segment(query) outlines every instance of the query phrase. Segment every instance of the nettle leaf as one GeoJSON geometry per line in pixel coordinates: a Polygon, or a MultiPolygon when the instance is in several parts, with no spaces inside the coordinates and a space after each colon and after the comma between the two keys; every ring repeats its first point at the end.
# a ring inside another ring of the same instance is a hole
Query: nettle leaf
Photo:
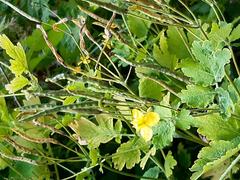
{"type": "Polygon", "coordinates": [[[169,151],[165,159],[164,167],[166,176],[169,178],[173,173],[172,171],[175,165],[176,167],[177,163],[177,162],[172,155],[172,153],[173,152],[169,151]]]}
{"type": "Polygon", "coordinates": [[[175,126],[171,120],[167,120],[169,121],[161,121],[157,124],[159,125],[154,126],[153,129],[154,134],[153,141],[152,141],[154,146],[158,149],[162,149],[167,146],[173,141],[173,137],[175,132],[175,126]]]}
{"type": "Polygon", "coordinates": [[[227,120],[227,121],[222,118],[219,114],[215,113],[216,114],[211,114],[203,116],[193,118],[193,122],[192,124],[193,126],[198,128],[198,133],[199,133],[204,136],[209,140],[230,140],[238,136],[240,136],[240,123],[239,119],[236,119],[232,117],[227,120]]]}
{"type": "Polygon", "coordinates": [[[194,164],[191,168],[191,171],[195,173],[191,176],[191,180],[195,180],[199,178],[205,173],[215,168],[238,152],[240,149],[240,137],[238,137],[230,141],[223,141],[225,140],[214,141],[210,143],[210,146],[202,148],[198,155],[198,160],[196,160],[194,164]]]}
{"type": "Polygon", "coordinates": [[[107,143],[118,135],[118,132],[114,129],[113,124],[113,118],[107,115],[99,115],[95,117],[97,118],[98,126],[92,122],[84,118],[81,118],[80,120],[72,122],[69,126],[73,129],[76,134],[88,142],[90,147],[93,148],[97,148],[102,143],[107,143]]]}
{"type": "Polygon", "coordinates": [[[214,48],[213,42],[207,40],[203,42],[198,41],[194,41],[192,45],[192,52],[195,57],[197,61],[192,61],[192,63],[190,59],[183,60],[179,67],[181,67],[184,74],[189,77],[196,83],[201,85],[206,86],[212,85],[216,83],[221,82],[225,74],[224,68],[226,64],[230,62],[231,54],[229,49],[225,48],[221,49],[217,48],[214,48]]]}
{"type": "Polygon", "coordinates": [[[223,116],[224,117],[230,117],[232,113],[233,111],[234,113],[234,106],[233,101],[232,101],[228,92],[229,91],[227,91],[222,88],[217,88],[216,91],[218,95],[218,99],[219,103],[218,102],[220,109],[221,113],[223,116]]]}
{"type": "Polygon", "coordinates": [[[9,83],[11,84],[7,84],[5,87],[7,91],[8,89],[9,93],[13,93],[17,92],[17,91],[22,89],[24,87],[30,83],[28,79],[21,75],[16,77],[9,83]]]}
{"type": "MultiPolygon", "coordinates": [[[[158,178],[160,173],[161,173],[161,169],[160,171],[159,167],[155,166],[156,167],[149,168],[143,175],[143,177],[149,177],[157,179],[158,178]]],[[[148,180],[145,178],[141,178],[141,180],[148,180]]]]}
{"type": "Polygon", "coordinates": [[[186,103],[189,106],[195,108],[204,108],[211,103],[212,103],[215,95],[215,92],[211,89],[207,87],[205,87],[194,85],[187,85],[187,90],[182,90],[181,93],[178,94],[181,99],[182,103],[186,103]]]}
{"type": "MultiPolygon", "coordinates": [[[[143,38],[146,37],[148,32],[151,25],[151,22],[149,21],[144,20],[140,18],[131,16],[128,16],[128,20],[127,20],[129,27],[130,31],[139,38],[143,38]]],[[[142,16],[141,13],[140,16],[142,16]]]]}
{"type": "Polygon", "coordinates": [[[139,85],[139,96],[141,97],[150,98],[154,99],[161,100],[163,96],[163,92],[161,91],[165,90],[157,83],[147,78],[142,78],[141,80],[140,78],[139,85]]]}
{"type": "Polygon", "coordinates": [[[191,125],[193,121],[193,117],[190,115],[190,111],[185,109],[182,109],[181,111],[176,118],[176,127],[180,129],[185,130],[190,129],[191,125]]]}
{"type": "Polygon", "coordinates": [[[240,39],[240,24],[235,28],[234,28],[229,38],[232,43],[234,41],[240,39]]]}
{"type": "Polygon", "coordinates": [[[121,171],[124,167],[125,165],[127,169],[130,169],[140,162],[141,158],[140,159],[141,153],[140,149],[141,150],[144,146],[146,146],[145,142],[142,141],[142,139],[137,139],[139,140],[133,139],[127,142],[120,145],[120,146],[117,150],[112,156],[112,162],[114,163],[114,167],[119,170],[121,171]]]}
{"type": "Polygon", "coordinates": [[[172,70],[174,70],[177,64],[177,60],[178,60],[176,56],[175,55],[170,53],[168,49],[167,39],[164,34],[164,31],[162,31],[160,35],[160,48],[158,45],[154,44],[153,49],[153,56],[154,58],[161,66],[166,67],[172,70]]]}
{"type": "Polygon", "coordinates": [[[10,41],[6,35],[0,35],[0,47],[5,50],[6,50],[6,53],[13,59],[11,60],[10,61],[11,65],[10,68],[11,72],[15,74],[16,75],[21,75],[24,71],[28,70],[28,67],[25,53],[23,48],[19,42],[17,45],[18,46],[13,45],[11,41],[10,41]]]}

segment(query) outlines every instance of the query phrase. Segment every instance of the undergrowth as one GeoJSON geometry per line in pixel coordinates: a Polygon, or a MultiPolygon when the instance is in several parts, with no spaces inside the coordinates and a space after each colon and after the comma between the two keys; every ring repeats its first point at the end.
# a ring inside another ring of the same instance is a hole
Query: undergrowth
{"type": "Polygon", "coordinates": [[[239,179],[240,121],[240,71],[238,66],[240,30],[239,20],[232,4],[239,2],[207,0],[198,1],[178,0],[109,0],[34,1],[10,1],[0,0],[0,6],[2,18],[0,24],[0,43],[1,51],[0,68],[1,72],[0,101],[0,179],[113,179],[123,179],[127,177],[131,179],[239,179]]]}

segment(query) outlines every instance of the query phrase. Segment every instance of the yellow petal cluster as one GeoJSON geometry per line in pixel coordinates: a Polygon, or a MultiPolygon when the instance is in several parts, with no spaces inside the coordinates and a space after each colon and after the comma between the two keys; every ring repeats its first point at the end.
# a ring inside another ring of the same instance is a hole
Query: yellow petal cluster
{"type": "Polygon", "coordinates": [[[133,124],[133,126],[140,134],[144,139],[146,141],[152,140],[151,139],[153,135],[152,127],[158,123],[160,119],[159,115],[155,112],[148,112],[145,114],[144,114],[140,111],[136,109],[133,109],[132,112],[132,116],[133,120],[132,120],[131,124],[133,124]]]}

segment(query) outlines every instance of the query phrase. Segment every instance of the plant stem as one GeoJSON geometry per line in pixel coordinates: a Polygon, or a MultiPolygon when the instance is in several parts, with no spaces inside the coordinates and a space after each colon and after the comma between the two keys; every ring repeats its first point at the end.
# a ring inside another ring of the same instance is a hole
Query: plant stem
{"type": "Polygon", "coordinates": [[[127,176],[132,178],[141,179],[148,179],[157,180],[157,178],[148,177],[142,176],[140,176],[124,172],[116,170],[106,165],[102,164],[102,167],[108,170],[117,174],[124,175],[122,176],[127,176]]]}
{"type": "Polygon", "coordinates": [[[239,154],[230,165],[221,176],[219,180],[221,180],[226,179],[224,177],[230,172],[233,167],[237,164],[240,159],[240,154],[239,154]]]}

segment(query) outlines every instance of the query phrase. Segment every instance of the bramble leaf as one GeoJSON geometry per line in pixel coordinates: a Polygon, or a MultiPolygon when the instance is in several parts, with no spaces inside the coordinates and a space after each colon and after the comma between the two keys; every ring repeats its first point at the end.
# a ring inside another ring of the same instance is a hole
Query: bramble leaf
{"type": "Polygon", "coordinates": [[[209,88],[207,87],[198,86],[194,85],[188,85],[187,88],[187,90],[182,90],[181,93],[178,94],[181,99],[182,103],[186,103],[189,106],[195,108],[203,108],[212,103],[215,95],[215,92],[209,88]]]}

